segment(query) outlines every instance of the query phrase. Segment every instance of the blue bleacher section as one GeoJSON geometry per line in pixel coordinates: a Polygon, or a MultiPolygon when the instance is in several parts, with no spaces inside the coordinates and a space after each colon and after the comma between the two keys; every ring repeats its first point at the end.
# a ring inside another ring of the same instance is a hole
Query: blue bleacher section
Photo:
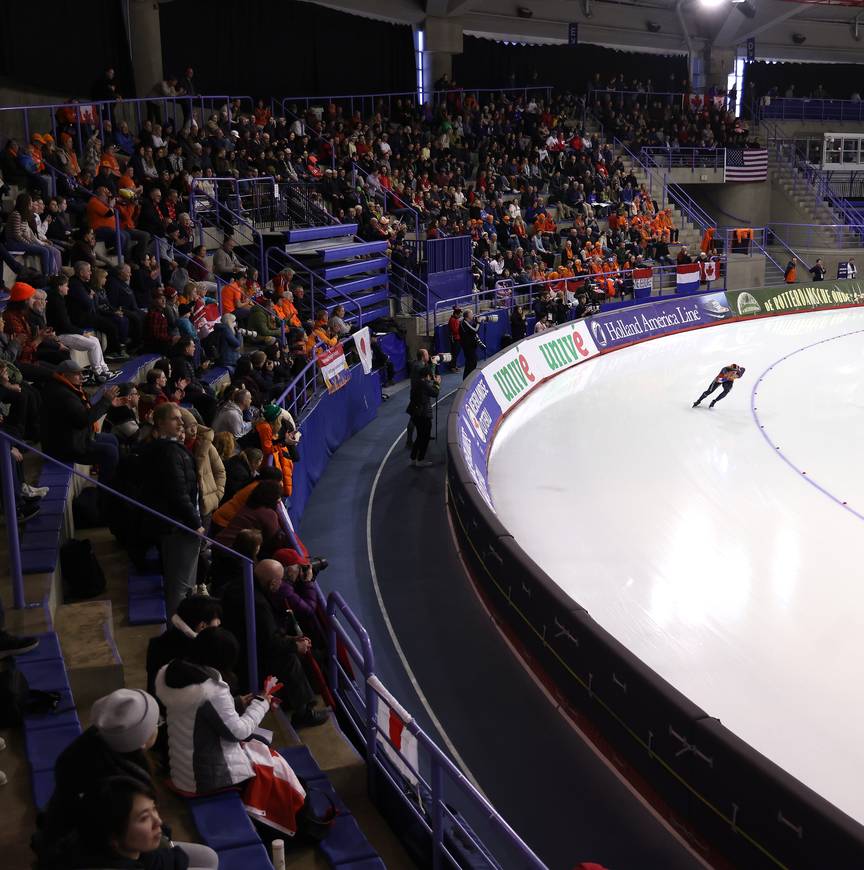
{"type": "Polygon", "coordinates": [[[368,242],[356,239],[357,225],[352,223],[319,227],[309,227],[285,231],[285,252],[298,261],[321,281],[315,281],[315,303],[331,312],[340,303],[346,305],[346,320],[367,323],[390,314],[389,293],[388,259],[385,255],[388,245],[386,240],[368,242]]]}
{"type": "Polygon", "coordinates": [[[21,538],[21,549],[22,569],[25,574],[52,573],[57,567],[63,527],[63,517],[72,476],[71,471],[57,466],[46,465],[42,470],[38,483],[39,487],[48,487],[50,493],[39,502],[40,513],[25,524],[21,538]]]}

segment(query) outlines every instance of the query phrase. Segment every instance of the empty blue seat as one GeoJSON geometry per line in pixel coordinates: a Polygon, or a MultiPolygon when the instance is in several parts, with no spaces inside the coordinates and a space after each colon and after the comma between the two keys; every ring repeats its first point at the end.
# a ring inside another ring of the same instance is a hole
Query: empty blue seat
{"type": "Polygon", "coordinates": [[[340,815],[335,818],[328,834],[320,844],[320,849],[332,866],[338,866],[362,859],[379,857],[360,829],[354,817],[350,815],[340,815]]]}
{"type": "Polygon", "coordinates": [[[24,527],[26,532],[54,532],[59,533],[63,523],[63,516],[61,511],[55,513],[45,514],[41,513],[29,520],[24,527]]]}
{"type": "Polygon", "coordinates": [[[218,852],[243,846],[261,843],[260,837],[255,830],[243,806],[240,796],[237,792],[229,792],[211,797],[189,800],[188,805],[199,834],[203,842],[218,852]]]}
{"type": "Polygon", "coordinates": [[[325,776],[311,754],[309,750],[306,746],[301,745],[299,746],[280,748],[278,751],[286,760],[298,777],[304,780],[310,780],[319,779],[325,776]]]}
{"type": "Polygon", "coordinates": [[[379,856],[372,858],[366,858],[358,860],[351,860],[345,863],[334,865],[334,870],[387,870],[386,865],[379,856]]]}
{"type": "Polygon", "coordinates": [[[160,596],[142,596],[129,598],[128,613],[128,620],[130,625],[158,624],[166,621],[166,613],[164,597],[160,596]]]}
{"type": "Polygon", "coordinates": [[[273,866],[264,845],[259,843],[255,845],[247,845],[232,849],[224,850],[219,852],[219,870],[272,870],[273,866]]]}
{"type": "Polygon", "coordinates": [[[44,550],[57,549],[59,542],[59,530],[37,532],[28,528],[23,535],[21,541],[21,550],[44,550]]]}
{"type": "Polygon", "coordinates": [[[21,563],[23,574],[31,574],[50,573],[54,571],[57,565],[58,557],[58,550],[55,543],[53,550],[21,549],[21,563]]]}
{"type": "Polygon", "coordinates": [[[66,496],[61,493],[56,496],[52,492],[39,502],[40,515],[64,514],[66,506],[66,496]]]}
{"type": "Polygon", "coordinates": [[[54,659],[50,660],[30,662],[22,658],[18,662],[18,667],[25,677],[31,689],[59,692],[70,689],[65,668],[63,661],[54,659]]]}
{"type": "Polygon", "coordinates": [[[47,632],[35,636],[39,639],[39,645],[33,650],[25,654],[16,657],[16,661],[20,664],[24,662],[38,662],[50,660],[62,659],[62,655],[58,638],[55,632],[47,632]]]}
{"type": "Polygon", "coordinates": [[[158,574],[151,574],[130,574],[128,581],[128,593],[130,598],[150,597],[154,597],[162,595],[164,587],[162,576],[158,574]]]}
{"type": "Polygon", "coordinates": [[[33,771],[53,770],[57,758],[68,745],[81,734],[80,725],[66,725],[57,727],[25,731],[25,741],[27,757],[33,771]]]}
{"type": "Polygon", "coordinates": [[[31,782],[35,806],[40,810],[44,809],[51,797],[54,791],[54,773],[52,768],[47,770],[35,771],[31,772],[31,782]]]}

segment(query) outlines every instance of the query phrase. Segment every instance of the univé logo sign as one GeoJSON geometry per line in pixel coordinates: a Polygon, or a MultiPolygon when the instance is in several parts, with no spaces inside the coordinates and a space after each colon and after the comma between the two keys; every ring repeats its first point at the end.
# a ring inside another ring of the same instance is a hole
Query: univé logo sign
{"type": "Polygon", "coordinates": [[[487,378],[491,389],[504,411],[546,377],[585,360],[598,352],[585,321],[571,323],[553,331],[547,331],[520,343],[517,347],[506,353],[483,370],[487,378]]]}

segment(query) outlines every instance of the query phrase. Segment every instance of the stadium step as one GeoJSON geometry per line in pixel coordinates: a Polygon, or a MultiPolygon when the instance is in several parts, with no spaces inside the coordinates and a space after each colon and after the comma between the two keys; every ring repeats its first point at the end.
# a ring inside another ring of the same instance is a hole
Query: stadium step
{"type": "Polygon", "coordinates": [[[361,259],[336,266],[327,266],[320,270],[320,274],[325,280],[333,282],[337,279],[367,272],[371,272],[386,269],[389,265],[389,261],[387,257],[382,256],[365,259],[361,259]]]}
{"type": "Polygon", "coordinates": [[[385,254],[389,243],[385,240],[369,242],[355,242],[351,244],[345,244],[321,249],[318,251],[324,263],[332,263],[345,260],[351,260],[357,257],[385,254]]]}
{"type": "Polygon", "coordinates": [[[325,298],[330,299],[335,299],[346,296],[353,298],[363,295],[364,291],[370,290],[376,287],[386,286],[388,283],[388,277],[386,273],[376,275],[342,282],[333,282],[326,288],[325,298]]]}
{"type": "Polygon", "coordinates": [[[97,698],[124,686],[124,667],[114,636],[112,606],[109,600],[94,600],[62,605],[56,611],[55,626],[63,649],[66,670],[71,690],[80,708],[87,710],[97,698]]]}
{"type": "Polygon", "coordinates": [[[286,240],[289,244],[333,238],[343,236],[353,237],[357,232],[359,226],[355,223],[300,228],[289,230],[285,233],[286,240]]]}

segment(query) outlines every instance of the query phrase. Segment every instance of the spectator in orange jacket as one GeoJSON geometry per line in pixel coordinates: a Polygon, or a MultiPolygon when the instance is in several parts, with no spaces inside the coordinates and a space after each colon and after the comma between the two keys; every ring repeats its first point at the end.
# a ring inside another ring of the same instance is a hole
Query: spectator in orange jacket
{"type": "Polygon", "coordinates": [[[86,209],[86,217],[88,225],[93,231],[97,241],[102,241],[107,247],[114,247],[119,245],[118,256],[127,255],[131,249],[132,241],[129,232],[117,227],[118,222],[115,210],[115,200],[106,187],[98,187],[88,202],[86,209]]]}
{"type": "Polygon", "coordinates": [[[220,293],[223,313],[232,313],[239,317],[247,317],[251,309],[252,304],[245,296],[243,289],[236,278],[223,286],[220,293]]]}

